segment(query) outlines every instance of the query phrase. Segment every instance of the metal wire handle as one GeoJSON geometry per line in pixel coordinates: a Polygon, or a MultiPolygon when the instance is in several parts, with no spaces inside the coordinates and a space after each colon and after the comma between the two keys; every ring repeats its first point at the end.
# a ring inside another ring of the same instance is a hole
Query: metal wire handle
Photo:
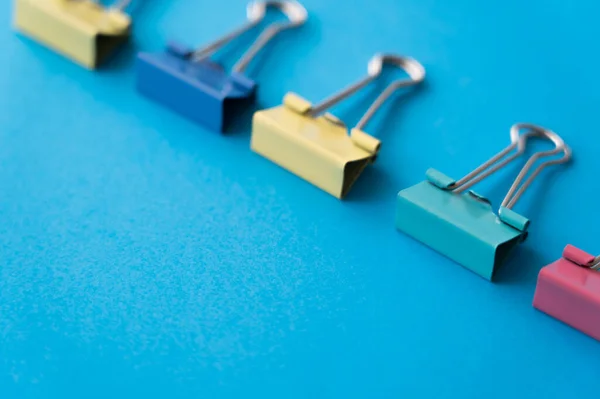
{"type": "Polygon", "coordinates": [[[409,75],[409,79],[402,79],[392,82],[378,97],[372,104],[354,128],[362,130],[378,110],[395,91],[401,88],[417,85],[423,81],[426,75],[425,68],[416,60],[409,57],[405,57],[389,54],[376,54],[370,61],[368,65],[368,76],[358,82],[335,94],[316,105],[311,107],[306,113],[307,116],[316,117],[334,105],[351,96],[378,78],[382,73],[384,64],[391,64],[403,70],[409,75]]]}
{"type": "MultiPolygon", "coordinates": [[[[133,0],[118,0],[114,4],[110,6],[110,9],[119,11],[123,11],[131,4],[133,0]]],[[[91,0],[95,3],[98,3],[98,0],[91,0]]],[[[74,1],[84,1],[82,0],[71,0],[74,1]]]]}
{"type": "Polygon", "coordinates": [[[120,11],[124,11],[132,2],[132,0],[120,0],[115,3],[115,4],[111,6],[111,9],[114,9],[120,11]]]}
{"type": "Polygon", "coordinates": [[[234,72],[243,72],[252,60],[265,45],[279,33],[285,30],[298,27],[304,24],[307,18],[307,11],[301,4],[296,1],[272,1],[258,1],[250,3],[247,8],[247,23],[204,47],[200,48],[193,53],[192,59],[195,61],[200,61],[212,55],[219,49],[241,35],[255,27],[265,19],[267,8],[272,7],[279,9],[290,21],[286,23],[277,22],[272,24],[266,28],[241,58],[237,62],[233,68],[234,72]]]}
{"type": "Polygon", "coordinates": [[[502,168],[523,154],[526,148],[528,140],[533,137],[539,137],[547,139],[553,142],[556,147],[552,150],[537,152],[530,157],[516,178],[500,206],[511,209],[542,170],[549,166],[568,162],[571,158],[571,150],[555,132],[533,124],[519,123],[511,126],[511,144],[489,160],[448,188],[457,193],[461,193],[502,168]],[[525,179],[535,163],[541,158],[555,155],[561,153],[565,154],[560,158],[546,161],[541,164],[525,179]],[[513,149],[517,149],[515,153],[506,157],[513,149]],[[527,130],[526,133],[521,134],[521,130],[527,130]]]}
{"type": "Polygon", "coordinates": [[[597,256],[589,267],[590,269],[598,271],[599,269],[600,271],[600,255],[598,256],[597,256]]]}

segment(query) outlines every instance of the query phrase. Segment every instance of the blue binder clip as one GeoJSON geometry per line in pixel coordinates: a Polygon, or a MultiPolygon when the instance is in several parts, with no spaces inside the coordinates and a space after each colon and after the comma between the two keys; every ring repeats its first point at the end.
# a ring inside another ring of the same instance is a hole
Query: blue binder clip
{"type": "Polygon", "coordinates": [[[301,4],[295,1],[257,1],[249,4],[247,10],[248,22],[242,27],[237,29],[203,48],[195,50],[176,44],[170,44],[164,53],[139,53],[137,61],[137,89],[144,95],[166,106],[188,118],[213,130],[223,132],[236,114],[255,100],[256,83],[244,74],[245,69],[262,48],[281,31],[301,26],[307,20],[307,12],[301,4]],[[290,20],[286,23],[275,23],[266,28],[241,58],[235,64],[231,73],[227,73],[222,66],[208,58],[218,50],[236,38],[260,24],[265,19],[267,7],[276,7],[290,20]]]}
{"type": "Polygon", "coordinates": [[[430,168],[426,174],[427,180],[398,193],[396,224],[397,228],[483,277],[491,281],[498,268],[514,248],[526,238],[529,220],[511,209],[516,203],[538,174],[548,166],[568,162],[571,157],[571,150],[556,133],[538,126],[529,124],[514,124],[511,129],[511,144],[492,158],[458,181],[430,168]],[[528,140],[535,137],[539,137],[551,140],[556,147],[552,150],[537,152],[531,156],[516,178],[500,207],[498,216],[493,211],[490,201],[468,189],[502,168],[524,153],[528,140]],[[554,157],[542,163],[530,173],[535,163],[543,157],[554,157]],[[562,152],[562,158],[555,157],[562,152]]]}

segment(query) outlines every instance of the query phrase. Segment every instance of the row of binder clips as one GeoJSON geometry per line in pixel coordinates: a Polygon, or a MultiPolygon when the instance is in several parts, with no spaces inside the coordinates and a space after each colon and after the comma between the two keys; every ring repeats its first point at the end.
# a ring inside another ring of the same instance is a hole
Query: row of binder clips
{"type": "MultiPolygon", "coordinates": [[[[490,281],[510,252],[527,237],[529,220],[512,209],[534,179],[548,166],[566,163],[571,159],[571,150],[556,133],[536,125],[515,123],[510,132],[511,144],[461,179],[455,180],[434,169],[427,170],[423,183],[398,192],[396,222],[397,229],[420,241],[490,281]],[[554,149],[533,154],[521,170],[496,214],[489,200],[469,189],[524,154],[528,143],[536,137],[553,142],[554,149]],[[533,169],[542,157],[546,160],[533,169]]],[[[282,106],[256,112],[252,122],[251,145],[252,150],[339,199],[344,198],[364,169],[376,160],[381,144],[379,140],[364,131],[365,126],[385,101],[397,90],[421,84],[425,77],[425,68],[417,61],[409,57],[378,53],[368,63],[368,76],[316,105],[293,93],[285,95],[282,106]],[[326,111],[379,78],[386,63],[402,69],[408,77],[391,83],[373,103],[355,127],[348,129],[341,120],[326,111]]],[[[140,53],[137,58],[137,87],[140,93],[213,131],[225,132],[231,120],[240,116],[241,110],[251,105],[256,97],[257,83],[244,72],[256,55],[280,32],[303,25],[307,18],[307,11],[297,1],[254,1],[247,8],[247,21],[243,26],[205,46],[193,48],[171,42],[162,53],[140,53]],[[276,8],[287,17],[287,22],[276,22],[266,27],[229,73],[209,57],[243,34],[261,25],[270,6],[276,8]]],[[[108,8],[90,0],[16,0],[16,26],[20,31],[88,68],[96,68],[117,47],[127,40],[131,32],[131,19],[124,11],[130,2],[125,0],[108,8]]],[[[541,270],[534,300],[535,307],[600,340],[600,257],[594,257],[572,246],[567,246],[561,259],[541,270]]]]}

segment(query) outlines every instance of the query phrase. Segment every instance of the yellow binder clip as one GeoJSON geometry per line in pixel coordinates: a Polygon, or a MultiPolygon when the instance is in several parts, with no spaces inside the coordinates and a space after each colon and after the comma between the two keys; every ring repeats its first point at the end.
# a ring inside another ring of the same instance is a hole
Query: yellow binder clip
{"type": "Polygon", "coordinates": [[[15,0],[15,25],[18,30],[87,68],[94,69],[110,55],[114,49],[130,38],[131,18],[123,11],[129,4],[131,0],[122,0],[117,4],[108,8],[89,0],[15,0]]]}
{"type": "Polygon", "coordinates": [[[281,106],[255,113],[253,120],[251,147],[254,151],[334,196],[340,199],[344,198],[365,167],[374,161],[380,148],[380,141],[363,131],[364,127],[385,101],[398,89],[415,85],[423,81],[425,76],[425,68],[417,61],[408,57],[378,54],[369,61],[367,77],[318,104],[313,106],[310,102],[293,93],[287,93],[281,106]],[[341,120],[328,113],[323,114],[327,109],[352,95],[372,82],[380,76],[384,65],[388,63],[402,69],[408,74],[409,78],[395,81],[384,90],[370,107],[358,123],[350,132],[341,120]]]}

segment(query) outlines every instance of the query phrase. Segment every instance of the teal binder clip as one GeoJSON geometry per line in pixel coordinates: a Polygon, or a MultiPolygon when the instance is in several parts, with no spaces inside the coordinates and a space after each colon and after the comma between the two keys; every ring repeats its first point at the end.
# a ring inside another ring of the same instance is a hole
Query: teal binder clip
{"type": "Polygon", "coordinates": [[[426,176],[427,180],[398,193],[396,227],[400,230],[434,249],[481,276],[491,281],[495,273],[511,251],[526,238],[529,220],[513,210],[514,206],[539,173],[548,166],[568,162],[571,157],[571,150],[557,134],[539,126],[521,123],[513,125],[511,129],[511,144],[489,160],[461,179],[457,181],[434,169],[427,170],[426,176]],[[544,138],[553,142],[555,149],[537,152],[531,156],[516,178],[500,207],[498,215],[494,214],[490,200],[468,189],[507,165],[524,153],[528,140],[535,137],[544,138]],[[535,162],[546,157],[553,157],[538,165],[531,173],[535,162]],[[562,152],[562,157],[556,157],[562,152]]]}

